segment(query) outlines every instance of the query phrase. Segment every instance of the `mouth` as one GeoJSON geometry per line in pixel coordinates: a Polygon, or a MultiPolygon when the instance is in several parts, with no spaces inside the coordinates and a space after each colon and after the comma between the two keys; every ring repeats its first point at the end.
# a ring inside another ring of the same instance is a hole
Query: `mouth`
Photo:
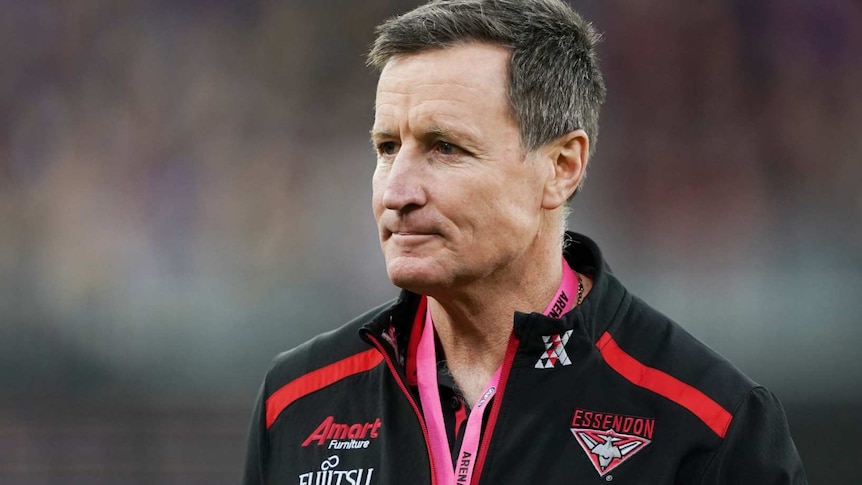
{"type": "Polygon", "coordinates": [[[387,231],[388,235],[386,239],[399,245],[408,246],[416,245],[425,243],[440,237],[439,233],[427,231],[417,231],[398,230],[394,231],[387,231]]]}
{"type": "Polygon", "coordinates": [[[408,240],[414,239],[429,238],[438,236],[440,234],[428,232],[402,231],[391,231],[390,234],[390,238],[408,240]]]}

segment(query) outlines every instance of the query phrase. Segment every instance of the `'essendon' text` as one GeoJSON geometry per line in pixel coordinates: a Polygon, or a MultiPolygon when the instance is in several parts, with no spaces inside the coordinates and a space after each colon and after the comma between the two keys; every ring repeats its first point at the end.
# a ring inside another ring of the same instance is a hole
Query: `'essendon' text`
{"type": "Polygon", "coordinates": [[[589,411],[581,409],[576,409],[572,421],[572,427],[577,428],[589,428],[602,431],[612,429],[618,433],[632,434],[652,440],[653,436],[655,424],[655,420],[651,418],[646,418],[608,413],[589,411]]]}

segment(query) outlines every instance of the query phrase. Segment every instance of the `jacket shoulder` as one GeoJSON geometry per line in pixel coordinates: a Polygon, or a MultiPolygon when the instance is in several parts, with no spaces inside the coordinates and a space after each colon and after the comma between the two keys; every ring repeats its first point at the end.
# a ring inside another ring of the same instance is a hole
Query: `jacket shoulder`
{"type": "Polygon", "coordinates": [[[360,329],[393,306],[396,301],[392,300],[369,310],[354,318],[336,329],[320,334],[309,340],[295,347],[276,356],[271,363],[266,375],[265,386],[269,395],[286,384],[312,372],[351,358],[374,349],[360,337],[360,329]]]}
{"type": "Polygon", "coordinates": [[[624,316],[609,328],[604,340],[612,342],[616,349],[650,372],[652,376],[672,385],[679,384],[679,389],[693,390],[730,412],[758,385],[728,360],[692,335],[681,326],[637,297],[633,296],[624,316]]]}

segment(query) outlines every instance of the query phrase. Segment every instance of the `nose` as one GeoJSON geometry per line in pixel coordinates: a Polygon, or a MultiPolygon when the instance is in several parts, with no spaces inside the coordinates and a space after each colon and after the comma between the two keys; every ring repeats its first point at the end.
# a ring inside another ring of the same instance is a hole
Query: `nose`
{"type": "Polygon", "coordinates": [[[402,212],[409,211],[422,206],[427,202],[427,194],[425,188],[424,174],[422,172],[423,163],[417,154],[413,153],[406,147],[402,147],[398,154],[386,170],[384,175],[382,203],[386,209],[402,212]]]}

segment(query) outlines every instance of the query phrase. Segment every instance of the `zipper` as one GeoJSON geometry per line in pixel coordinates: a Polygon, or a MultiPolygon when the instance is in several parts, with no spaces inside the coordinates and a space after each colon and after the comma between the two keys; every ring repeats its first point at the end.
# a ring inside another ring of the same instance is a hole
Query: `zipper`
{"type": "Polygon", "coordinates": [[[482,474],[485,460],[492,436],[502,403],[508,379],[519,344],[519,340],[511,333],[503,363],[497,393],[493,401],[491,411],[483,437],[479,447],[479,452],[471,485],[478,485],[480,479],[482,474]]]}
{"type": "Polygon", "coordinates": [[[391,357],[382,344],[374,335],[367,333],[366,336],[374,346],[382,355],[402,392],[408,400],[416,415],[420,425],[429,459],[431,479],[431,485],[438,484],[435,469],[434,460],[430,450],[431,450],[429,433],[423,416],[415,400],[405,384],[403,379],[394,364],[391,357]]]}

